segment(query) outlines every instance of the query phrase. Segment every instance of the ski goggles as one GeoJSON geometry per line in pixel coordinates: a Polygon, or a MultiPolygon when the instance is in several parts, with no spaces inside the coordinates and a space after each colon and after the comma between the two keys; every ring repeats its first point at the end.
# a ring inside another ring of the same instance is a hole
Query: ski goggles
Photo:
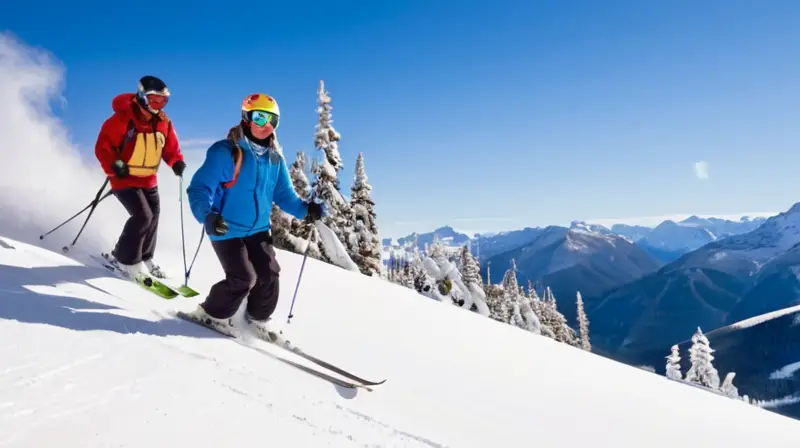
{"type": "Polygon", "coordinates": [[[145,96],[147,104],[152,108],[156,110],[160,110],[164,108],[167,104],[169,100],[169,96],[158,94],[154,94],[146,94],[145,96]]]}
{"type": "Polygon", "coordinates": [[[249,112],[249,117],[250,121],[260,127],[264,127],[268,123],[272,125],[273,129],[277,128],[279,123],[279,119],[278,115],[266,111],[258,110],[253,111],[249,112]]]}

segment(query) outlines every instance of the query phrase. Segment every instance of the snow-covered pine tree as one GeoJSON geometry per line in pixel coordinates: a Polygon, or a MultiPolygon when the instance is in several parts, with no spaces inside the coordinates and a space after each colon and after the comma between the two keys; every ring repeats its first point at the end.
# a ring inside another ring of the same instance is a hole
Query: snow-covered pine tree
{"type": "Polygon", "coordinates": [[[347,245],[352,228],[352,218],[349,204],[342,195],[339,187],[338,172],[344,168],[338,148],[338,142],[342,136],[333,127],[331,115],[331,98],[325,90],[323,81],[321,80],[317,94],[319,121],[315,128],[314,142],[315,148],[321,152],[321,161],[312,164],[312,171],[316,178],[312,185],[313,193],[325,204],[327,215],[322,222],[329,227],[343,244],[347,245]]]}
{"type": "Polygon", "coordinates": [[[502,283],[504,292],[503,299],[505,301],[508,312],[508,319],[506,322],[511,325],[523,328],[526,326],[520,310],[520,302],[518,282],[516,275],[516,266],[515,259],[511,258],[510,268],[505,271],[502,283]]]}
{"type": "Polygon", "coordinates": [[[575,336],[574,332],[567,324],[566,317],[557,310],[557,302],[549,286],[545,288],[545,297],[542,303],[540,318],[543,324],[549,327],[553,334],[553,339],[573,346],[579,347],[578,340],[575,336]]]}
{"type": "Polygon", "coordinates": [[[689,350],[691,366],[687,372],[685,380],[718,391],[720,383],[718,372],[713,366],[712,362],[715,357],[711,354],[715,351],[710,347],[710,343],[699,327],[692,337],[692,345],[689,350]]]}
{"type": "Polygon", "coordinates": [[[473,284],[480,288],[483,288],[483,283],[480,273],[480,267],[478,262],[469,251],[468,247],[464,246],[461,251],[461,261],[459,266],[464,283],[468,285],[473,284]]]}
{"type": "Polygon", "coordinates": [[[738,389],[733,384],[733,380],[735,376],[735,372],[729,372],[726,376],[722,384],[719,389],[721,393],[731,398],[742,398],[739,396],[738,389]]]}
{"type": "Polygon", "coordinates": [[[666,366],[666,376],[671,379],[676,380],[683,380],[682,375],[680,363],[680,359],[679,349],[678,345],[673,345],[671,349],[671,354],[666,357],[667,361],[666,366]]]}
{"type": "Polygon", "coordinates": [[[510,310],[508,309],[507,302],[505,298],[505,291],[502,285],[492,284],[486,284],[484,288],[485,292],[486,300],[487,305],[490,311],[490,317],[495,320],[505,323],[509,322],[510,310]]]}
{"type": "Polygon", "coordinates": [[[581,294],[578,290],[576,303],[577,307],[577,317],[579,329],[580,347],[584,350],[591,351],[591,347],[589,335],[589,321],[584,309],[584,305],[581,294]]]}
{"type": "Polygon", "coordinates": [[[532,283],[529,279],[528,284],[528,296],[530,305],[532,310],[536,315],[540,323],[540,334],[550,338],[555,339],[555,334],[548,322],[552,320],[552,316],[547,314],[549,310],[547,304],[541,300],[532,285],[532,283]]]}
{"type": "Polygon", "coordinates": [[[456,304],[462,307],[486,316],[490,316],[490,311],[487,305],[487,301],[484,289],[480,275],[480,266],[478,261],[470,253],[467,246],[464,246],[457,256],[458,258],[457,262],[452,262],[458,270],[460,278],[460,282],[463,286],[463,300],[458,300],[456,304]]]}
{"type": "Polygon", "coordinates": [[[311,192],[310,189],[311,187],[306,172],[308,168],[307,162],[307,158],[304,152],[298,151],[295,160],[290,167],[289,172],[295,192],[302,200],[309,200],[311,192]]]}
{"type": "Polygon", "coordinates": [[[406,262],[403,266],[402,270],[402,274],[398,283],[408,288],[414,288],[414,277],[412,267],[410,263],[406,262]]]}
{"type": "Polygon", "coordinates": [[[504,292],[504,298],[506,307],[509,311],[509,324],[513,325],[536,334],[541,334],[541,323],[538,317],[531,307],[530,299],[524,295],[524,290],[518,283],[516,262],[512,258],[510,268],[505,272],[502,284],[504,292]]]}
{"type": "Polygon", "coordinates": [[[375,204],[371,197],[372,188],[368,181],[364,165],[363,153],[359,153],[356,163],[354,182],[351,189],[352,193],[350,204],[354,221],[354,231],[351,235],[347,247],[352,260],[356,263],[363,274],[371,276],[379,273],[381,268],[379,232],[376,221],[375,204]]]}
{"type": "Polygon", "coordinates": [[[525,329],[536,334],[541,334],[541,328],[542,330],[541,322],[533,309],[530,298],[525,293],[524,288],[520,286],[519,288],[520,306],[520,312],[525,322],[525,329]]]}

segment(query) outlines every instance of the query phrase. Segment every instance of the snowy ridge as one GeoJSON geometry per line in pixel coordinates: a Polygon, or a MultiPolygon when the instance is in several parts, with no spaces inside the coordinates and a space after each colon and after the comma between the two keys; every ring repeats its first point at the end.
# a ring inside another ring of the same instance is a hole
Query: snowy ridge
{"type": "Polygon", "coordinates": [[[800,368],[800,362],[794,362],[782,367],[771,374],[770,374],[769,378],[774,380],[779,379],[787,379],[792,377],[800,368]]]}
{"type": "Polygon", "coordinates": [[[773,319],[789,314],[800,312],[800,305],[790,307],[752,317],[714,330],[715,331],[724,331],[727,329],[742,329],[754,326],[773,319]]]}
{"type": "Polygon", "coordinates": [[[588,233],[598,235],[613,235],[613,232],[609,229],[601,225],[597,224],[590,224],[583,221],[573,221],[570,226],[570,230],[583,233],[588,233]]]}
{"type": "Polygon", "coordinates": [[[747,233],[726,237],[705,246],[687,255],[676,267],[713,267],[718,270],[735,275],[743,275],[748,276],[758,274],[762,268],[769,266],[771,261],[779,261],[784,255],[788,257],[797,255],[786,253],[800,243],[800,202],[787,211],[767,219],[760,227],[747,233]]]}
{"type": "Polygon", "coordinates": [[[800,242],[800,203],[796,203],[789,210],[769,219],[759,228],[746,234],[730,237],[723,242],[732,246],[747,246],[745,252],[749,253],[754,258],[766,259],[788,250],[800,242]]]}

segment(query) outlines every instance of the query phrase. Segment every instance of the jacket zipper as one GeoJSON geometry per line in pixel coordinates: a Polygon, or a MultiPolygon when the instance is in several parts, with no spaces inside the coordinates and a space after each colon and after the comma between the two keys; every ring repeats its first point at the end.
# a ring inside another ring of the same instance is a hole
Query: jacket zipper
{"type": "Polygon", "coordinates": [[[261,161],[258,155],[254,151],[253,153],[256,163],[255,162],[256,174],[256,180],[254,189],[253,193],[255,208],[255,218],[252,225],[248,232],[252,231],[255,227],[258,222],[259,216],[259,199],[258,201],[259,184],[261,165],[260,167],[261,161]]]}

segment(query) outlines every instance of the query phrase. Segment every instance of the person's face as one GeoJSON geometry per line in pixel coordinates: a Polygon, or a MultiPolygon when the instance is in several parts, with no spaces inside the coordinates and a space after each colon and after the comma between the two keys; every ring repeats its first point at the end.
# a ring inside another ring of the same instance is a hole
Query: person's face
{"type": "Polygon", "coordinates": [[[255,138],[260,139],[265,139],[271,135],[275,131],[271,123],[267,123],[266,125],[262,126],[257,125],[255,122],[251,121],[250,124],[250,129],[251,133],[255,138]]]}
{"type": "Polygon", "coordinates": [[[274,131],[277,126],[278,120],[277,115],[267,112],[258,110],[253,112],[252,111],[250,122],[250,130],[253,136],[258,139],[264,139],[270,136],[274,131]]]}
{"type": "Polygon", "coordinates": [[[169,97],[164,95],[154,94],[147,94],[147,100],[148,106],[155,111],[159,111],[165,108],[166,104],[168,103],[169,97]]]}

